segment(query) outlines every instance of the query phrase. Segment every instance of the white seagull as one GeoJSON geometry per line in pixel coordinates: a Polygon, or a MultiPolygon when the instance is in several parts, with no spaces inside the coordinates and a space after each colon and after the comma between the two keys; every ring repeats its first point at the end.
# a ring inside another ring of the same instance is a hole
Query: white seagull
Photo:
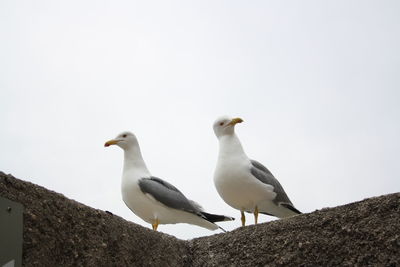
{"type": "Polygon", "coordinates": [[[212,126],[219,141],[219,153],[216,167],[214,175],[214,182],[217,190],[222,199],[229,205],[234,208],[240,210],[241,216],[242,226],[246,225],[244,212],[254,213],[255,223],[257,224],[259,213],[275,216],[281,218],[292,216],[302,213],[295,208],[279,182],[266,167],[257,161],[249,159],[245,153],[239,139],[235,133],[234,128],[237,123],[243,122],[242,118],[231,118],[226,116],[217,119],[212,126]]]}
{"type": "Polygon", "coordinates": [[[203,211],[200,205],[193,201],[188,199],[175,187],[169,183],[159,178],[152,176],[147,168],[142,156],[141,151],[136,136],[130,132],[123,132],[115,138],[105,143],[105,147],[112,145],[116,145],[124,150],[124,162],[121,187],[123,200],[130,210],[145,221],[152,225],[153,230],[157,230],[158,224],[168,224],[185,223],[197,225],[212,230],[223,229],[214,223],[216,222],[233,220],[233,218],[221,215],[210,214],[203,211]]]}

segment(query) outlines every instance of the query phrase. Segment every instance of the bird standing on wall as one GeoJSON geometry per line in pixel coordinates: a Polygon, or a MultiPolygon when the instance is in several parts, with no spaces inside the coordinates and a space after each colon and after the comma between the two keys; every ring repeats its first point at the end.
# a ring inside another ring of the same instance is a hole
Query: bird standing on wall
{"type": "Polygon", "coordinates": [[[123,200],[130,210],[145,221],[152,225],[153,230],[157,230],[158,224],[168,224],[185,223],[197,225],[211,230],[222,229],[214,222],[225,221],[231,221],[233,218],[221,215],[210,214],[203,211],[200,205],[193,201],[188,199],[175,187],[169,183],[159,178],[152,176],[147,168],[142,156],[140,148],[136,137],[133,133],[127,132],[123,132],[113,139],[105,143],[106,147],[113,145],[117,145],[124,150],[124,162],[121,187],[123,200]]]}
{"type": "Polygon", "coordinates": [[[217,190],[222,199],[229,205],[234,208],[240,210],[242,226],[245,226],[245,216],[244,212],[254,213],[255,222],[257,225],[258,219],[258,214],[261,213],[282,218],[302,213],[295,208],[279,182],[266,167],[257,161],[249,159],[245,153],[239,139],[235,133],[235,125],[244,121],[240,118],[221,117],[214,122],[213,127],[215,134],[219,141],[219,152],[218,159],[214,175],[214,182],[217,190]]]}

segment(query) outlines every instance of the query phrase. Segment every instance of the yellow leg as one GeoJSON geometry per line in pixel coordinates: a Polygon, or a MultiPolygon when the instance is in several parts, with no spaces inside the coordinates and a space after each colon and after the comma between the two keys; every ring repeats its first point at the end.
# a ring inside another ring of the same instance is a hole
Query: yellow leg
{"type": "Polygon", "coordinates": [[[245,226],[245,216],[244,211],[241,211],[241,218],[242,226],[245,226]]]}
{"type": "Polygon", "coordinates": [[[254,212],[254,214],[255,224],[259,223],[258,222],[258,213],[259,215],[258,207],[256,205],[254,212]]]}
{"type": "Polygon", "coordinates": [[[159,224],[159,220],[157,218],[152,225],[153,230],[156,231],[157,231],[157,229],[159,224]]]}

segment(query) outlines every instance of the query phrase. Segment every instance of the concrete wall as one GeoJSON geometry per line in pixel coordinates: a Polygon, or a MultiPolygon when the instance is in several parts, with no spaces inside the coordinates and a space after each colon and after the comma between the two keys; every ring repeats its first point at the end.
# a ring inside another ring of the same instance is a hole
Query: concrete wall
{"type": "Polygon", "coordinates": [[[23,257],[23,266],[266,266],[363,266],[367,265],[378,266],[400,266],[400,193],[373,198],[339,207],[321,210],[308,214],[262,224],[249,226],[226,233],[184,241],[168,235],[145,228],[106,212],[88,207],[42,187],[15,178],[0,172],[0,196],[24,204],[23,257]]]}

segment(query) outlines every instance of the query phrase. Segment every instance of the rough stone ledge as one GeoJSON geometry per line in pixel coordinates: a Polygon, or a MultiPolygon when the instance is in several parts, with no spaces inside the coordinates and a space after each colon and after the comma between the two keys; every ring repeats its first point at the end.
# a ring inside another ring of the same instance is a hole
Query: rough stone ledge
{"type": "Polygon", "coordinates": [[[334,208],[328,208],[286,219],[278,220],[267,223],[239,228],[231,232],[184,241],[163,233],[153,231],[106,212],[88,207],[55,192],[0,172],[0,196],[24,204],[24,225],[23,262],[24,266],[400,266],[400,193],[376,197],[334,208]]]}

